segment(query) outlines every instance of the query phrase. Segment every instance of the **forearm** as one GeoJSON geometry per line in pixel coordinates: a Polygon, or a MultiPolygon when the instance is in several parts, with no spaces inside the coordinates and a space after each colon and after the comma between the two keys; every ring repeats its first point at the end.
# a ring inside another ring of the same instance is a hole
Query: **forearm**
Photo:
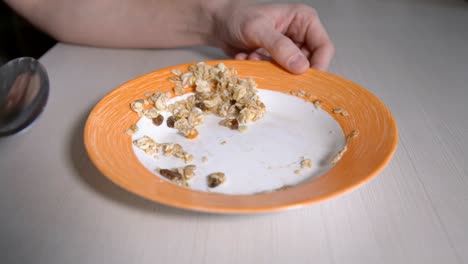
{"type": "Polygon", "coordinates": [[[197,45],[214,45],[216,42],[214,38],[215,18],[219,12],[226,10],[229,3],[238,1],[220,0],[88,0],[75,1],[71,0],[5,0],[9,5],[35,25],[59,41],[97,46],[139,48],[161,48],[197,45]]]}
{"type": "Polygon", "coordinates": [[[256,0],[76,0],[3,0],[33,24],[60,41],[94,46],[132,48],[167,48],[200,45],[210,45],[220,47],[229,55],[238,59],[260,60],[266,55],[291,72],[297,74],[302,73],[310,67],[326,70],[334,53],[334,47],[316,12],[312,7],[302,4],[251,4],[256,0]]]}

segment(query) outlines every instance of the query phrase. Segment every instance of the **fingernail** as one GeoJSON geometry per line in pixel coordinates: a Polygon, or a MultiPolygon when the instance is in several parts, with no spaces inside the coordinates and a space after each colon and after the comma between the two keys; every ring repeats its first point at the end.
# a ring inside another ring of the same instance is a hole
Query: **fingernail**
{"type": "Polygon", "coordinates": [[[301,73],[308,69],[309,67],[309,63],[308,61],[303,54],[298,54],[296,55],[295,55],[290,59],[288,63],[288,67],[292,72],[297,73],[301,73]]]}

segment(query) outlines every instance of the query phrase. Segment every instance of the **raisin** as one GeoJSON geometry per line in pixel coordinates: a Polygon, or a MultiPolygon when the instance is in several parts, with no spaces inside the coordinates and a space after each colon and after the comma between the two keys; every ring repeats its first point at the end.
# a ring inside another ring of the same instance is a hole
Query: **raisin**
{"type": "Polygon", "coordinates": [[[175,117],[173,116],[169,116],[171,117],[168,117],[166,122],[168,127],[170,128],[174,128],[175,121],[175,117]]]}
{"type": "Polygon", "coordinates": [[[159,126],[163,123],[164,119],[164,118],[160,113],[157,117],[152,119],[154,125],[159,126]]]}
{"type": "Polygon", "coordinates": [[[164,169],[160,169],[160,171],[159,171],[161,175],[162,176],[172,181],[173,180],[179,180],[183,178],[181,174],[179,172],[171,171],[173,170],[164,169]]]}
{"type": "Polygon", "coordinates": [[[199,102],[195,104],[195,108],[196,107],[203,111],[207,111],[208,109],[204,103],[203,102],[199,102]]]}
{"type": "Polygon", "coordinates": [[[231,129],[236,130],[239,128],[239,123],[237,119],[233,119],[231,122],[230,127],[231,129]]]}

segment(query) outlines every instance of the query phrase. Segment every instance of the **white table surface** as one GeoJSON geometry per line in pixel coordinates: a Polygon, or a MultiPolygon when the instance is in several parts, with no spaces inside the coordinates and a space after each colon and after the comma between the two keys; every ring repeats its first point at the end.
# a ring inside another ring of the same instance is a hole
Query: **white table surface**
{"type": "Polygon", "coordinates": [[[0,263],[334,263],[468,263],[468,2],[452,0],[318,0],[313,2],[337,46],[337,54],[329,71],[361,84],[383,100],[392,111],[398,123],[400,135],[398,150],[388,167],[372,181],[356,190],[334,199],[304,208],[280,213],[236,216],[199,213],[175,209],[144,200],[114,185],[98,172],[86,155],[82,139],[84,122],[92,106],[110,90],[129,79],[159,68],[185,62],[225,58],[220,51],[209,48],[162,50],[111,50],[58,44],[40,59],[50,74],[51,92],[48,105],[40,118],[27,132],[0,140],[0,263]]]}

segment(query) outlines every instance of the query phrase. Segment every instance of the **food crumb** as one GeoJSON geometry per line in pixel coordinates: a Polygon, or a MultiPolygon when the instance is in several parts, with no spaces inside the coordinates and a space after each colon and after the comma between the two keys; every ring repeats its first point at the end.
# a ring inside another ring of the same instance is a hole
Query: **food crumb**
{"type": "Polygon", "coordinates": [[[172,143],[157,143],[151,138],[146,135],[133,141],[133,144],[137,147],[142,150],[147,154],[154,155],[155,158],[157,158],[157,154],[161,151],[164,156],[173,156],[181,159],[185,161],[185,163],[191,162],[193,160],[193,156],[184,150],[180,144],[172,143]]]}
{"type": "Polygon", "coordinates": [[[303,159],[301,162],[300,166],[304,169],[305,168],[310,168],[308,169],[312,168],[312,161],[309,159],[303,159]]]}
{"type": "Polygon", "coordinates": [[[144,100],[142,99],[138,99],[130,104],[130,108],[140,116],[142,115],[142,111],[144,110],[144,100]]]}
{"type": "MultiPolygon", "coordinates": [[[[295,170],[294,173],[296,174],[300,174],[303,169],[311,169],[312,167],[312,161],[309,159],[304,158],[306,157],[301,157],[301,160],[299,164],[300,166],[300,168],[295,170]]],[[[290,165],[296,164],[295,162],[290,165]]]]}
{"type": "Polygon", "coordinates": [[[148,109],[144,109],[142,112],[145,117],[149,119],[153,119],[159,117],[157,116],[161,116],[160,115],[157,109],[155,108],[152,108],[148,109]]]}
{"type": "Polygon", "coordinates": [[[208,162],[208,158],[205,156],[204,155],[201,159],[201,161],[205,163],[208,162]]]}
{"type": "Polygon", "coordinates": [[[208,185],[210,188],[214,188],[225,182],[225,174],[220,172],[215,172],[217,173],[213,173],[209,175],[208,176],[208,185]]]}
{"type": "Polygon", "coordinates": [[[353,130],[347,138],[347,141],[349,141],[355,137],[357,137],[359,135],[359,131],[357,130],[353,130]]]}
{"type": "Polygon", "coordinates": [[[293,91],[290,91],[289,93],[294,96],[303,97],[306,95],[306,92],[302,90],[297,90],[293,91]]]}
{"type": "Polygon", "coordinates": [[[339,151],[335,155],[332,159],[330,163],[335,164],[339,162],[342,158],[345,153],[348,149],[348,146],[351,140],[359,135],[359,131],[357,130],[353,130],[346,138],[346,143],[343,148],[339,151]]]}
{"type": "Polygon", "coordinates": [[[337,153],[333,158],[331,162],[333,164],[335,164],[339,162],[342,158],[344,154],[347,150],[347,145],[345,145],[341,150],[337,152],[337,153]]]}
{"type": "Polygon", "coordinates": [[[319,109],[321,108],[322,102],[321,100],[314,100],[313,103],[316,108],[319,109]]]}
{"type": "Polygon", "coordinates": [[[227,143],[227,141],[224,140],[219,143],[222,145],[228,144],[227,143]]]}
{"type": "Polygon", "coordinates": [[[190,187],[190,185],[188,181],[193,177],[195,176],[196,165],[188,165],[187,166],[180,168],[170,169],[166,169],[156,168],[155,171],[157,173],[174,183],[174,184],[185,187],[190,187]]]}
{"type": "Polygon", "coordinates": [[[138,132],[139,129],[137,125],[135,124],[133,125],[128,129],[125,131],[127,133],[125,134],[132,135],[138,132]]]}
{"type": "Polygon", "coordinates": [[[246,132],[248,129],[248,127],[244,125],[238,127],[238,131],[242,132],[246,132]]]}
{"type": "Polygon", "coordinates": [[[182,171],[183,171],[183,175],[184,179],[188,180],[192,178],[195,174],[195,171],[197,167],[194,165],[188,165],[184,167],[182,171]]]}
{"type": "Polygon", "coordinates": [[[189,139],[193,139],[196,138],[199,134],[199,133],[197,129],[193,129],[185,136],[189,139]]]}
{"type": "Polygon", "coordinates": [[[334,114],[339,114],[343,116],[347,116],[350,114],[347,111],[342,108],[334,108],[333,111],[334,114]]]}
{"type": "Polygon", "coordinates": [[[150,155],[155,154],[158,152],[158,145],[154,140],[147,136],[143,136],[143,137],[137,139],[133,141],[133,144],[138,148],[144,151],[145,153],[150,155]]]}
{"type": "Polygon", "coordinates": [[[177,76],[182,75],[183,71],[182,73],[182,70],[178,69],[174,69],[170,71],[172,72],[171,73],[177,76]]]}
{"type": "Polygon", "coordinates": [[[235,130],[239,128],[239,121],[238,123],[237,119],[226,119],[222,120],[219,124],[221,125],[229,128],[235,130]]]}

